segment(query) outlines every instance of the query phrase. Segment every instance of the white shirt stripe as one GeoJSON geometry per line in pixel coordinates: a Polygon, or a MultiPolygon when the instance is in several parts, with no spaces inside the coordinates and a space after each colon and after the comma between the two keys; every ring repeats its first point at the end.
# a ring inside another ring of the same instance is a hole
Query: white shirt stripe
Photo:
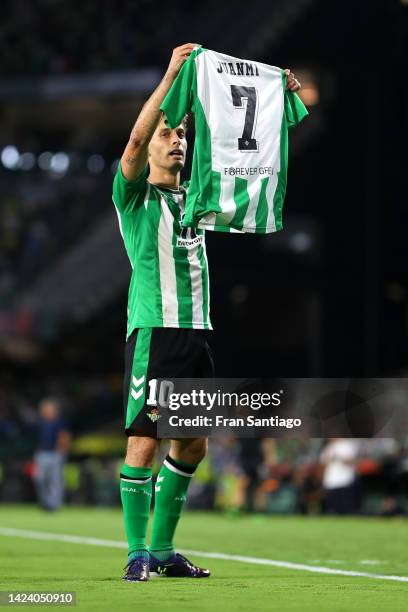
{"type": "Polygon", "coordinates": [[[248,233],[254,233],[256,230],[256,214],[258,206],[260,191],[261,186],[259,181],[248,181],[247,186],[247,190],[249,198],[249,203],[247,211],[244,219],[243,226],[248,233]]]}
{"type": "Polygon", "coordinates": [[[162,307],[163,327],[170,327],[178,326],[178,309],[177,288],[175,263],[173,255],[173,246],[170,238],[173,234],[173,226],[174,218],[168,206],[165,198],[161,195],[161,215],[158,230],[158,247],[160,278],[161,293],[162,299],[162,307]]]}
{"type": "Polygon", "coordinates": [[[202,326],[203,316],[203,291],[202,274],[201,263],[198,257],[198,251],[197,247],[192,249],[187,249],[188,258],[190,266],[190,275],[192,291],[192,317],[193,327],[195,327],[194,323],[198,323],[202,326]]]}
{"type": "Polygon", "coordinates": [[[219,202],[222,212],[217,214],[217,221],[227,225],[231,220],[234,216],[236,212],[236,204],[234,200],[235,181],[230,179],[232,178],[221,174],[220,187],[220,200],[219,202]]]}

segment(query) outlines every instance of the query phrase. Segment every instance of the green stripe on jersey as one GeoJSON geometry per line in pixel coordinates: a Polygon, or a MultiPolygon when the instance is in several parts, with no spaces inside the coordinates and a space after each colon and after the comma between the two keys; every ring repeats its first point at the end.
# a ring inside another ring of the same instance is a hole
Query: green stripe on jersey
{"type": "Polygon", "coordinates": [[[170,196],[169,203],[174,218],[173,225],[173,254],[175,265],[176,293],[177,295],[178,319],[186,322],[192,328],[193,317],[192,312],[192,285],[190,273],[190,266],[188,254],[188,249],[177,246],[177,229],[181,223],[181,212],[180,208],[176,203],[173,197],[170,196]]]}
{"type": "MultiPolygon", "coordinates": [[[[209,283],[208,264],[205,249],[200,247],[198,254],[201,264],[202,283],[203,289],[203,300],[202,305],[203,319],[207,318],[209,320],[209,283]]],[[[209,329],[209,322],[205,323],[205,329],[209,329]]],[[[202,229],[197,231],[203,231],[202,229]]]]}
{"type": "Polygon", "coordinates": [[[269,181],[269,177],[261,179],[261,189],[257,206],[255,219],[256,223],[256,231],[261,233],[266,231],[266,227],[268,214],[268,203],[266,195],[266,191],[267,185],[269,181]]]}
{"type": "Polygon", "coordinates": [[[235,180],[234,195],[234,199],[236,206],[236,211],[235,215],[233,219],[233,224],[236,229],[242,230],[243,225],[250,201],[249,195],[247,189],[247,180],[236,177],[235,180]]]}

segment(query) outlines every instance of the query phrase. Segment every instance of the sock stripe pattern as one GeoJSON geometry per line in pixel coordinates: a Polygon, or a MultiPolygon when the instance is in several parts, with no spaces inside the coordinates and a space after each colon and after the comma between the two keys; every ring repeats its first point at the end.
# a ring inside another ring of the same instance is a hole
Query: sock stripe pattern
{"type": "Polygon", "coordinates": [[[186,464],[181,464],[173,459],[168,455],[165,459],[163,463],[168,469],[174,472],[179,475],[191,478],[195,471],[197,466],[189,466],[186,464]]]}
{"type": "Polygon", "coordinates": [[[138,478],[132,478],[125,475],[121,473],[120,476],[121,481],[128,482],[132,482],[136,484],[142,484],[150,481],[151,479],[152,481],[152,477],[138,478]]]}
{"type": "Polygon", "coordinates": [[[155,490],[155,505],[153,517],[152,535],[150,552],[160,560],[164,560],[174,554],[174,546],[173,542],[174,536],[186,499],[187,491],[193,475],[196,469],[197,465],[189,465],[175,460],[169,456],[167,456],[158,475],[155,490]]]}

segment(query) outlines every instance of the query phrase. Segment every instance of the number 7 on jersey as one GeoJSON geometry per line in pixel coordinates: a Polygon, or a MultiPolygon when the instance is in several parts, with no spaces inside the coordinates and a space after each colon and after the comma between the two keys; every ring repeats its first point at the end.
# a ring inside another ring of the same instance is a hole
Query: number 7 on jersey
{"type": "Polygon", "coordinates": [[[258,100],[257,91],[255,87],[252,87],[231,85],[231,92],[233,105],[235,108],[242,109],[244,108],[244,100],[247,100],[244,127],[242,135],[238,140],[238,150],[243,151],[258,151],[258,141],[253,137],[256,127],[258,100]]]}

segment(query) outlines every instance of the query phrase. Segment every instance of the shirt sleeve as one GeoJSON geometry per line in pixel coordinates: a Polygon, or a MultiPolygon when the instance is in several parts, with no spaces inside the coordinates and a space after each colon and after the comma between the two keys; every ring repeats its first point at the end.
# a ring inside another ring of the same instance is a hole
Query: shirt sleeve
{"type": "Polygon", "coordinates": [[[288,128],[292,128],[296,126],[309,114],[306,108],[300,98],[296,92],[289,91],[285,91],[284,98],[284,107],[288,128]]]}
{"type": "Polygon", "coordinates": [[[141,206],[143,203],[147,188],[147,179],[148,171],[147,166],[139,177],[135,180],[131,181],[125,178],[123,174],[120,160],[113,184],[113,201],[117,209],[122,213],[130,213],[141,206]]]}
{"type": "Polygon", "coordinates": [[[196,72],[195,59],[198,53],[193,51],[182,67],[160,107],[166,116],[166,123],[172,128],[177,127],[187,112],[193,110],[194,98],[194,91],[196,84],[196,72]]]}

